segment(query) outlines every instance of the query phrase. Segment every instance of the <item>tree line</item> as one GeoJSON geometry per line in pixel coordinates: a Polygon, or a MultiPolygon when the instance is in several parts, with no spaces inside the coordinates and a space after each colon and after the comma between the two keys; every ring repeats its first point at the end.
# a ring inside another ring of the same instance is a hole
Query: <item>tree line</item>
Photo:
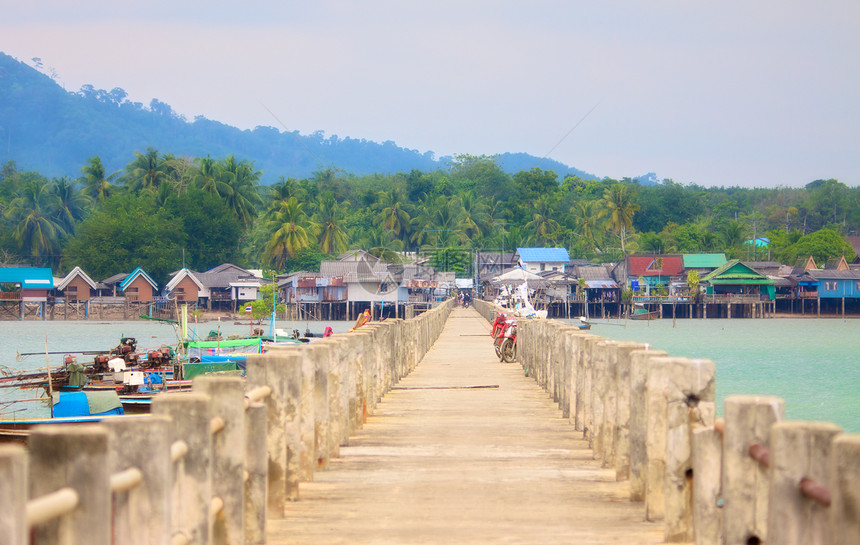
{"type": "Polygon", "coordinates": [[[509,175],[499,166],[497,157],[460,155],[438,170],[356,176],[334,168],[324,168],[303,179],[282,177],[269,187],[260,183],[262,172],[250,161],[228,157],[181,157],[147,148],[116,173],[107,172],[98,156],[89,158],[78,177],[45,177],[34,171],[20,171],[11,160],[0,171],[0,264],[24,263],[52,267],[59,275],[79,265],[97,280],[141,266],[160,283],[184,265],[193,270],[205,270],[224,262],[282,272],[317,269],[320,261],[357,247],[396,263],[406,250],[430,253],[437,268],[466,271],[469,250],[509,252],[520,246],[563,246],[575,257],[600,262],[613,262],[630,253],[724,252],[730,258],[792,262],[800,256],[813,255],[818,262],[837,256],[856,257],[844,236],[860,233],[860,188],[851,188],[833,179],[813,181],[802,188],[709,188],[666,181],[644,186],[631,179],[585,179],[570,174],[560,180],[554,171],[534,168],[509,175]],[[755,237],[768,237],[767,249],[749,242],[755,237]]]}

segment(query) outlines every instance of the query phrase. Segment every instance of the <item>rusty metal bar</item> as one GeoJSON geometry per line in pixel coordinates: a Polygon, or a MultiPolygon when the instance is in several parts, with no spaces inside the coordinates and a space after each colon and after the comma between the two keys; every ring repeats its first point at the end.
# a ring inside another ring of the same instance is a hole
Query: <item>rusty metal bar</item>
{"type": "Polygon", "coordinates": [[[825,507],[829,507],[831,504],[831,492],[827,487],[819,483],[808,477],[804,477],[799,484],[800,491],[803,496],[825,507]]]}
{"type": "Polygon", "coordinates": [[[749,446],[748,452],[751,457],[761,465],[765,468],[769,468],[770,454],[767,448],[757,443],[755,443],[749,446]]]}

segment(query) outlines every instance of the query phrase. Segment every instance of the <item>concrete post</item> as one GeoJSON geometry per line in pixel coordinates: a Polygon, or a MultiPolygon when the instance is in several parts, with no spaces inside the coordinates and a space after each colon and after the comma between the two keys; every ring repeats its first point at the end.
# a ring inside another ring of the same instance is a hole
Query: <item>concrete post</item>
{"type": "Polygon", "coordinates": [[[52,424],[34,427],[30,432],[28,443],[29,453],[28,498],[36,498],[69,486],[77,493],[79,500],[77,507],[69,514],[32,528],[32,543],[43,544],[85,543],[89,545],[111,545],[111,500],[109,474],[106,470],[107,464],[108,434],[103,427],[96,425],[67,426],[52,424]]]}
{"type": "Polygon", "coordinates": [[[314,376],[313,403],[314,414],[313,418],[314,426],[314,453],[315,469],[327,469],[331,454],[332,434],[331,426],[329,390],[330,366],[331,349],[329,345],[319,343],[305,347],[305,356],[311,360],[314,376]]]}
{"type": "Polygon", "coordinates": [[[647,423],[648,406],[647,399],[647,377],[652,358],[667,357],[668,353],[664,351],[652,350],[648,351],[631,351],[630,370],[630,461],[630,500],[635,501],[644,501],[646,496],[646,481],[648,461],[646,445],[648,432],[647,423]]]}
{"type": "Polygon", "coordinates": [[[0,446],[0,505],[4,506],[0,511],[0,535],[5,536],[8,545],[26,545],[29,541],[29,534],[25,518],[28,486],[28,469],[27,452],[24,446],[9,444],[0,446]]]}
{"type": "Polygon", "coordinates": [[[143,545],[169,543],[171,533],[171,499],[172,495],[170,445],[168,441],[171,419],[165,416],[150,415],[146,416],[112,419],[105,419],[102,423],[108,431],[110,448],[106,471],[112,475],[131,468],[141,470],[142,482],[132,490],[113,493],[113,535],[123,537],[124,543],[130,545],[143,545]]]}
{"type": "Polygon", "coordinates": [[[830,533],[830,515],[828,508],[802,495],[798,487],[801,480],[807,478],[827,487],[833,478],[829,461],[832,439],[842,431],[838,425],[824,422],[777,422],[771,427],[770,434],[771,462],[769,511],[768,516],[768,542],[783,545],[829,545],[833,543],[830,533]]]}
{"type": "Polygon", "coordinates": [[[769,470],[751,457],[749,451],[751,445],[757,444],[769,449],[770,426],[784,419],[784,402],[781,398],[770,396],[733,395],[726,398],[724,402],[725,424],[723,458],[723,478],[722,489],[724,501],[723,513],[724,545],[745,545],[753,540],[766,541],[769,487],[769,470]]]}
{"type": "Polygon", "coordinates": [[[674,358],[676,363],[667,376],[669,388],[667,392],[667,417],[664,490],[665,506],[665,534],[667,542],[685,542],[693,540],[693,481],[694,477],[692,439],[695,428],[713,426],[715,417],[715,365],[711,360],[674,358]]]}
{"type": "Polygon", "coordinates": [[[631,342],[619,342],[616,346],[617,352],[615,370],[615,389],[616,399],[614,417],[614,429],[612,434],[613,456],[611,461],[616,471],[616,481],[628,480],[630,476],[630,439],[629,435],[630,425],[630,384],[631,354],[635,351],[647,350],[651,347],[647,344],[631,342]]]}
{"type": "Polygon", "coordinates": [[[695,545],[720,545],[722,533],[722,510],[718,504],[721,494],[722,454],[722,433],[711,427],[701,427],[693,430],[693,439],[692,443],[693,453],[693,526],[695,530],[695,545]]]}
{"type": "Polygon", "coordinates": [[[271,393],[264,401],[267,407],[268,437],[269,518],[283,518],[287,501],[296,501],[299,497],[299,470],[300,454],[302,450],[301,431],[302,354],[299,350],[288,348],[277,348],[262,356],[249,357],[246,372],[247,387],[267,386],[271,387],[271,393]]]}
{"type": "Polygon", "coordinates": [[[209,396],[211,415],[224,421],[224,428],[214,434],[212,440],[213,449],[212,458],[212,496],[221,498],[224,505],[213,521],[213,531],[212,542],[216,544],[226,544],[242,543],[245,535],[244,523],[245,483],[244,477],[245,465],[245,448],[246,432],[245,427],[244,380],[239,377],[210,375],[196,376],[193,382],[193,389],[209,396]]]}
{"type": "Polygon", "coordinates": [[[615,401],[615,396],[610,394],[610,385],[609,376],[614,376],[615,341],[605,339],[601,342],[597,343],[592,368],[592,404],[593,432],[590,444],[594,451],[594,458],[602,462],[603,467],[607,467],[605,461],[607,421],[606,416],[607,407],[611,395],[613,406],[615,401]]]}
{"type": "Polygon", "coordinates": [[[837,436],[832,443],[830,460],[832,477],[831,481],[832,503],[830,509],[831,513],[832,539],[831,544],[836,545],[846,545],[860,543],[860,489],[857,485],[860,480],[860,435],[856,434],[837,436]]]}
{"type": "Polygon", "coordinates": [[[593,428],[592,385],[592,369],[597,344],[603,342],[602,338],[593,335],[583,336],[583,340],[579,370],[577,376],[577,406],[576,429],[583,431],[584,438],[588,439],[590,444],[594,433],[593,428]]]}
{"type": "Polygon", "coordinates": [[[268,458],[266,446],[267,442],[267,406],[262,403],[252,403],[245,412],[245,467],[248,477],[245,483],[244,508],[245,543],[252,545],[264,544],[266,540],[267,482],[268,458]]]}
{"type": "Polygon", "coordinates": [[[211,538],[210,504],[212,496],[211,490],[212,472],[212,444],[210,398],[206,395],[194,392],[154,396],[151,411],[153,415],[164,415],[172,418],[168,440],[171,445],[182,440],[188,447],[186,455],[172,464],[172,506],[171,535],[182,534],[192,542],[209,543],[211,538]]]}

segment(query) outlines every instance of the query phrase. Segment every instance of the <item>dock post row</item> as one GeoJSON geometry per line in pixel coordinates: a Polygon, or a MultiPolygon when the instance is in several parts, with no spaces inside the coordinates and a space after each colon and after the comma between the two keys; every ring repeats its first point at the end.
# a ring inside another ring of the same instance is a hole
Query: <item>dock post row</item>
{"type": "Polygon", "coordinates": [[[383,395],[418,364],[440,334],[454,303],[451,299],[413,318],[373,322],[353,332],[248,358],[246,377],[207,375],[195,377],[192,392],[165,394],[154,398],[151,415],[114,417],[95,424],[68,426],[49,424],[33,428],[27,446],[0,444],[0,541],[5,545],[38,545],[185,544],[265,544],[267,520],[283,518],[290,502],[300,498],[300,483],[313,480],[314,471],[325,468],[351,434],[360,429],[383,395]]]}
{"type": "MultiPolygon", "coordinates": [[[[629,481],[630,501],[642,503],[642,515],[646,520],[663,522],[665,542],[694,542],[699,545],[742,545],[764,543],[784,545],[848,545],[860,542],[860,434],[844,434],[839,426],[826,422],[785,421],[783,399],[764,395],[732,395],[724,400],[724,419],[715,419],[715,368],[711,360],[672,357],[645,344],[611,341],[556,320],[518,320],[518,363],[558,403],[562,414],[589,441],[594,457],[606,468],[614,468],[617,481],[629,481]]],[[[475,308],[489,323],[502,309],[482,301],[475,301],[475,308]]]]}

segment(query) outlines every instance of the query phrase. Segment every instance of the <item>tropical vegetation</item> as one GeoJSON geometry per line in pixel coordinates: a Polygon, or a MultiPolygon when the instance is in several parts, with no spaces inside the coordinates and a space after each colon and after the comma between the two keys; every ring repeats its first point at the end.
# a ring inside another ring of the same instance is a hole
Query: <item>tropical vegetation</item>
{"type": "Polygon", "coordinates": [[[508,176],[494,157],[461,155],[439,170],[357,176],[335,169],[323,169],[302,180],[282,177],[269,187],[260,183],[262,172],[250,161],[232,156],[186,158],[149,148],[132,156],[124,170],[108,173],[97,155],[82,164],[79,177],[45,177],[34,171],[20,171],[11,160],[0,168],[0,263],[52,266],[60,273],[78,265],[99,279],[140,266],[160,282],[183,266],[202,271],[224,262],[282,272],[317,268],[321,261],[358,247],[394,263],[424,253],[435,267],[469,275],[474,251],[510,251],[519,246],[562,246],[574,257],[597,262],[612,262],[630,253],[724,252],[730,258],[792,262],[810,254],[820,263],[837,256],[856,257],[844,236],[860,234],[860,188],[851,188],[833,179],[813,181],[802,188],[709,188],[666,181],[646,186],[631,179],[586,179],[535,168],[508,176]],[[770,239],[766,247],[751,242],[762,237],[770,239]]]}

